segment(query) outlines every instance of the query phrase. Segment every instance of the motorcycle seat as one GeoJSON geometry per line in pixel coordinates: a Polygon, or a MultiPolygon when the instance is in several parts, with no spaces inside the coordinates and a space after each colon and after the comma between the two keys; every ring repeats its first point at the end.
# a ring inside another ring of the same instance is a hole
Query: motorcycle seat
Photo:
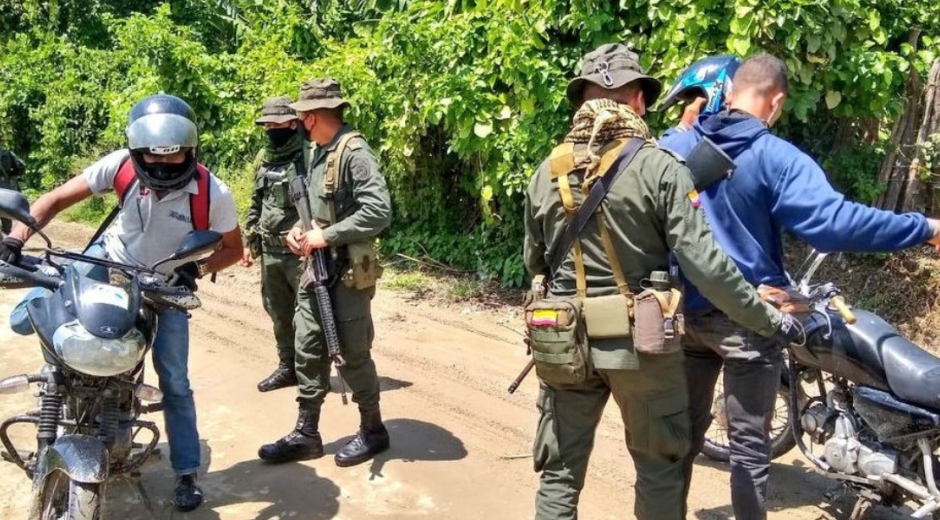
{"type": "Polygon", "coordinates": [[[881,351],[886,376],[891,389],[899,399],[935,410],[940,409],[940,359],[899,335],[895,335],[884,337],[881,351]]]}

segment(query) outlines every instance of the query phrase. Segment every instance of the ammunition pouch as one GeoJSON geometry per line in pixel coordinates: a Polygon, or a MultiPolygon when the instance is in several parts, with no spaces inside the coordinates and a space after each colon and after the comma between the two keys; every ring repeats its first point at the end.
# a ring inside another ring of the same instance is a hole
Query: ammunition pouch
{"type": "Polygon", "coordinates": [[[529,346],[531,350],[537,375],[546,383],[564,385],[576,385],[584,383],[593,369],[590,360],[590,353],[586,331],[582,315],[582,300],[576,297],[566,298],[550,296],[546,298],[533,301],[525,307],[525,319],[529,346]]]}
{"type": "Polygon", "coordinates": [[[625,295],[619,294],[604,296],[583,298],[582,308],[586,326],[588,339],[594,339],[626,338],[631,336],[630,307],[633,302],[625,295]]]}
{"type": "Polygon", "coordinates": [[[250,251],[251,256],[254,260],[261,256],[262,252],[262,239],[261,235],[255,232],[253,232],[248,235],[247,241],[247,245],[250,251]]]}
{"type": "Polygon", "coordinates": [[[364,290],[375,286],[385,270],[379,263],[372,240],[364,242],[356,242],[346,245],[346,254],[348,261],[348,267],[342,278],[343,283],[351,289],[364,290]]]}
{"type": "Polygon", "coordinates": [[[675,353],[681,351],[681,337],[684,333],[684,320],[681,310],[682,293],[676,289],[665,291],[653,289],[647,289],[634,297],[634,347],[637,352],[652,355],[663,355],[675,353]]]}

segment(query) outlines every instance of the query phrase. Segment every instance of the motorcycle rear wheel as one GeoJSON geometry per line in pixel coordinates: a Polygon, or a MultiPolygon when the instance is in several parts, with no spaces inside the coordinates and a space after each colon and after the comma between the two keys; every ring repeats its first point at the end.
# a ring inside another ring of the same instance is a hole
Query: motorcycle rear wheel
{"type": "Polygon", "coordinates": [[[46,478],[40,491],[40,520],[101,520],[101,484],[90,484],[73,481],[64,473],[60,471],[55,471],[46,478]]]}
{"type": "MultiPolygon", "coordinates": [[[[712,410],[713,419],[711,427],[706,433],[705,440],[701,453],[713,460],[721,462],[728,462],[730,458],[728,430],[728,420],[724,414],[723,373],[720,373],[715,388],[712,410]]],[[[778,388],[774,414],[771,423],[771,460],[777,459],[797,446],[790,429],[790,412],[789,389],[781,383],[778,388]]]]}

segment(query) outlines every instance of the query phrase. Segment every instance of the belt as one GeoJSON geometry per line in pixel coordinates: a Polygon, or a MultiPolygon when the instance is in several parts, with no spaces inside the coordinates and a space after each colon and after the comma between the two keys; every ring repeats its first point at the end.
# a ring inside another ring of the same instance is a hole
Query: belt
{"type": "Polygon", "coordinates": [[[261,234],[261,239],[262,243],[267,246],[288,247],[286,235],[275,235],[261,234]]]}

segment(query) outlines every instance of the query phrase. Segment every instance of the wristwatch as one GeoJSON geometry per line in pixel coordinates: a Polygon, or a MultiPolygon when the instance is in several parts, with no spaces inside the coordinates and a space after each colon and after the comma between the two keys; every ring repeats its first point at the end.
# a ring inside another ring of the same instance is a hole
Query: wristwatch
{"type": "Polygon", "coordinates": [[[200,278],[204,276],[209,273],[208,267],[208,263],[206,259],[195,261],[198,268],[198,277],[200,278]]]}

